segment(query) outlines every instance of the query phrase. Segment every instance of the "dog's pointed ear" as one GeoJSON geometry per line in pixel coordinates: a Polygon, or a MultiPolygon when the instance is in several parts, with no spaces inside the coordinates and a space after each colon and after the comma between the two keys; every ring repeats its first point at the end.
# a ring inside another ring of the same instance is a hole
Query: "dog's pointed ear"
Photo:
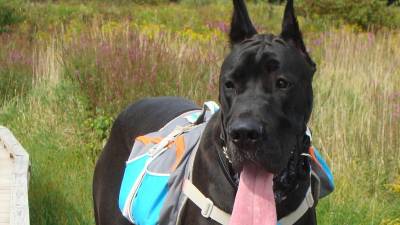
{"type": "Polygon", "coordinates": [[[285,40],[287,42],[292,44],[303,53],[309,63],[315,68],[315,64],[310,57],[306,49],[299,26],[294,10],[294,5],[293,0],[287,0],[287,3],[285,8],[283,21],[282,23],[282,27],[281,38],[285,40]]]}
{"type": "Polygon", "coordinates": [[[248,13],[244,0],[233,0],[234,10],[231,23],[231,27],[229,35],[230,39],[231,47],[235,44],[239,43],[245,39],[252,37],[253,35],[257,33],[257,32],[252,23],[248,14],[248,13]]]}
{"type": "Polygon", "coordinates": [[[298,22],[294,12],[294,9],[293,0],[287,0],[287,3],[285,8],[283,20],[282,25],[282,31],[280,36],[286,41],[292,44],[297,48],[303,52],[307,52],[303,41],[302,34],[299,28],[298,22]]]}

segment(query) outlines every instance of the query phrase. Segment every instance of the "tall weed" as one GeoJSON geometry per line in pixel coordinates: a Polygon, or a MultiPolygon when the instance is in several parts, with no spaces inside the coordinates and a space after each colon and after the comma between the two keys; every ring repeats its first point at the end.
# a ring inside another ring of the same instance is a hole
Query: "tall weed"
{"type": "Polygon", "coordinates": [[[33,73],[32,69],[33,61],[33,50],[30,43],[26,42],[26,39],[14,34],[9,34],[5,33],[0,35],[0,102],[0,106],[4,104],[4,102],[11,100],[14,96],[24,96],[31,89],[33,80],[33,73]]]}
{"type": "Polygon", "coordinates": [[[224,49],[217,45],[218,39],[214,36],[205,37],[194,32],[188,32],[178,35],[156,26],[149,26],[141,27],[141,30],[136,30],[127,24],[110,30],[93,30],[88,34],[79,36],[67,47],[64,53],[64,61],[68,76],[79,83],[83,90],[89,97],[93,109],[100,108],[111,110],[120,109],[139,97],[165,95],[179,95],[193,98],[199,102],[207,98],[216,97],[216,93],[207,90],[215,90],[216,78],[218,72],[219,52],[210,51],[204,46],[208,46],[212,49],[224,49]]]}
{"type": "Polygon", "coordinates": [[[400,120],[397,108],[400,103],[400,59],[398,42],[400,37],[399,33],[387,33],[376,35],[369,33],[354,34],[344,31],[324,33],[320,38],[320,46],[322,55],[318,73],[314,82],[316,98],[311,126],[314,130],[315,145],[321,147],[330,162],[336,179],[337,187],[335,192],[326,202],[322,201],[323,205],[320,218],[323,224],[379,224],[381,218],[398,216],[400,196],[396,195],[385,188],[386,184],[391,183],[400,172],[400,120]],[[346,210],[352,211],[351,217],[341,217],[346,210]]]}

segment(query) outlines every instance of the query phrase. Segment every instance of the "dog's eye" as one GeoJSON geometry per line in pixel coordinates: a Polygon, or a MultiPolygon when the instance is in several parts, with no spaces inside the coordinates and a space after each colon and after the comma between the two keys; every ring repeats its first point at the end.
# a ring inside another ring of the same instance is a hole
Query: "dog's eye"
{"type": "Polygon", "coordinates": [[[225,82],[225,88],[230,89],[234,89],[235,87],[234,83],[232,81],[229,81],[225,82]]]}
{"type": "Polygon", "coordinates": [[[276,87],[280,89],[286,89],[290,87],[291,87],[292,84],[288,81],[282,78],[279,78],[276,82],[276,87]]]}

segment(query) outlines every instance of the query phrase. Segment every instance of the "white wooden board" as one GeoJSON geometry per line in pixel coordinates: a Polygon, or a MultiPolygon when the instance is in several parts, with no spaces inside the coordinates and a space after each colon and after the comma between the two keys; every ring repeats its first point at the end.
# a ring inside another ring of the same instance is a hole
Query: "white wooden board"
{"type": "Polygon", "coordinates": [[[29,225],[28,189],[29,167],[29,156],[17,140],[7,128],[0,126],[0,225],[29,225]]]}

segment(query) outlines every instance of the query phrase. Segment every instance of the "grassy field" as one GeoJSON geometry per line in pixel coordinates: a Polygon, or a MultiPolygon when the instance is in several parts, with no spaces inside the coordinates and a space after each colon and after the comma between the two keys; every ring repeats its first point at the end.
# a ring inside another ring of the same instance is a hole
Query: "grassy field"
{"type": "MultiPolygon", "coordinates": [[[[78,3],[35,3],[17,2],[15,24],[3,27],[4,32],[0,32],[0,124],[9,127],[30,153],[32,164],[30,194],[31,225],[53,225],[94,224],[92,213],[91,183],[94,164],[109,131],[113,118],[131,102],[145,96],[174,95],[185,96],[199,103],[211,99],[216,100],[219,68],[228,49],[226,34],[228,30],[231,7],[227,4],[192,5],[194,3],[150,5],[126,5],[89,1],[85,5],[78,3]]],[[[332,168],[336,181],[336,189],[333,194],[319,202],[318,211],[319,225],[400,225],[400,31],[386,29],[376,32],[361,32],[354,26],[333,27],[300,17],[307,45],[318,65],[318,71],[314,79],[315,105],[310,125],[314,135],[314,145],[321,150],[332,168]]],[[[256,25],[262,31],[279,32],[282,10],[280,6],[253,3],[248,6],[256,25]]]]}

